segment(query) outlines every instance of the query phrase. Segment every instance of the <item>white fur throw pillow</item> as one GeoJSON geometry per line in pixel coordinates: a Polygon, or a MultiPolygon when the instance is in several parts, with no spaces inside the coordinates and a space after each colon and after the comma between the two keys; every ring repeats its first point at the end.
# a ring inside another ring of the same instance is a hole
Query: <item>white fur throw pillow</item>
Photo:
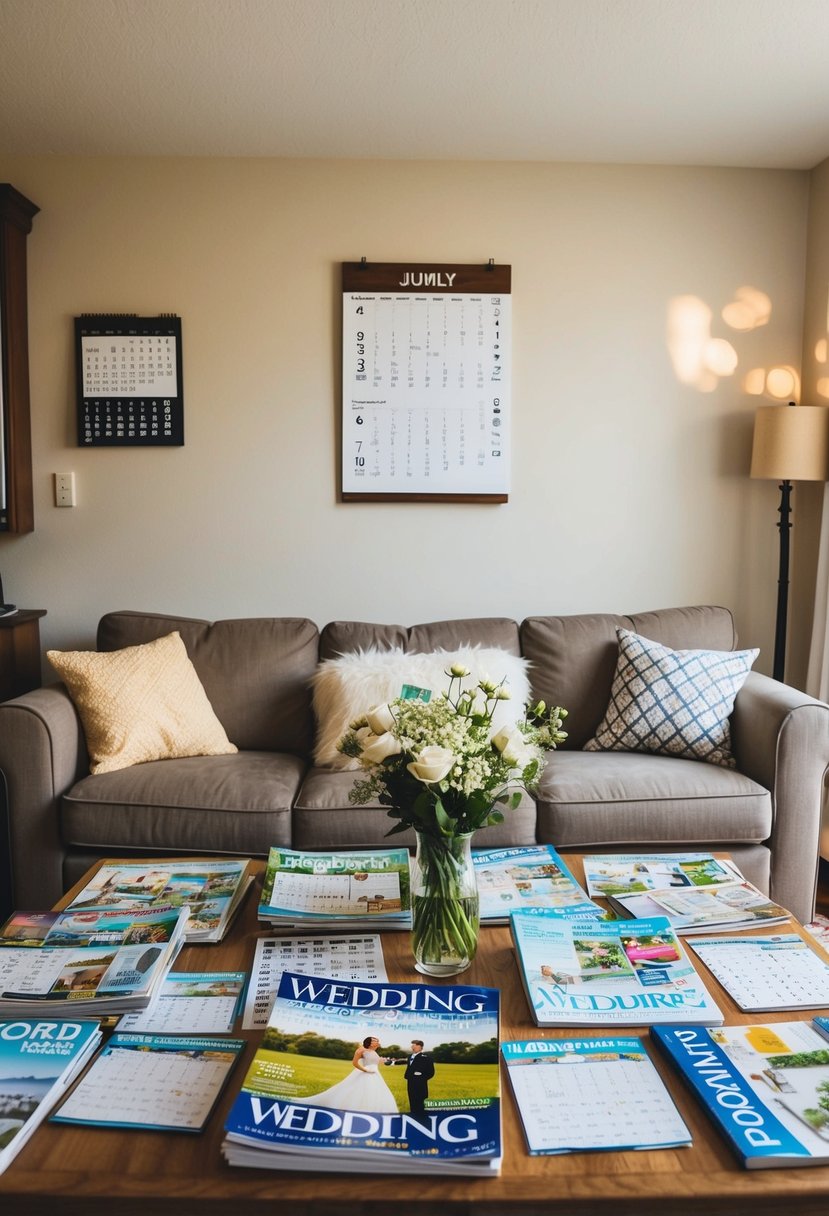
{"type": "Polygon", "coordinates": [[[430,689],[434,698],[449,687],[449,677],[445,674],[452,663],[460,662],[470,669],[471,675],[464,680],[463,688],[472,689],[479,679],[488,678],[497,683],[505,680],[511,695],[510,700],[496,702],[493,723],[496,730],[523,717],[525,703],[529,698],[528,661],[498,648],[486,648],[469,645],[453,650],[440,650],[427,654],[370,648],[321,662],[312,678],[313,702],[317,723],[317,735],[313,758],[318,766],[345,769],[359,768],[358,762],[337,752],[337,744],[352,721],[376,706],[400,696],[404,683],[430,689]]]}

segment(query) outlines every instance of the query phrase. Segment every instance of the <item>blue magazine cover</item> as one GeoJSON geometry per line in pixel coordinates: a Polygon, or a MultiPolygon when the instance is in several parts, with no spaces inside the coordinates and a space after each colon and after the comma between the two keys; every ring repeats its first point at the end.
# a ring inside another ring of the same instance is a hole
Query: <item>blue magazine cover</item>
{"type": "Polygon", "coordinates": [[[706,1029],[688,1026],[651,1028],[651,1035],[682,1075],[745,1167],[749,1169],[829,1164],[829,1043],[807,1022],[778,1022],[706,1029]]]}
{"type": "Polygon", "coordinates": [[[499,991],[462,985],[443,986],[335,981],[285,972],[282,977],[266,1032],[225,1125],[224,1155],[231,1164],[297,1169],[369,1170],[394,1173],[443,1172],[481,1175],[499,1172],[501,1153],[501,1120],[499,1062],[499,991]]]}

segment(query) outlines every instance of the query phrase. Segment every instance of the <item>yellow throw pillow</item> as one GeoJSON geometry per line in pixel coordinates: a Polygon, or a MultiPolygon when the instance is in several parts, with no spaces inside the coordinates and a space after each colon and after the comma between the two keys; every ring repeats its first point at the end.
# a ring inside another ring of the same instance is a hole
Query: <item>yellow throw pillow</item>
{"type": "Polygon", "coordinates": [[[47,651],[49,661],[66,684],[80,716],[84,728],[93,774],[113,771],[154,760],[203,755],[233,754],[239,750],[230,742],[209,701],[178,631],[154,641],[111,652],[47,651]]]}

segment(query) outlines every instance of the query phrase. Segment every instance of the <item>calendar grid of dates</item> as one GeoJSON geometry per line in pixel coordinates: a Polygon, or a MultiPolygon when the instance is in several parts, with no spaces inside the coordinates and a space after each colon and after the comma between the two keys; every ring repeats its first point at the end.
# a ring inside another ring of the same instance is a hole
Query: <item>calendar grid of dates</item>
{"type": "Polygon", "coordinates": [[[125,318],[84,317],[76,319],[76,344],[78,387],[78,446],[179,446],[183,444],[183,402],[181,388],[181,324],[179,318],[125,318]]]}

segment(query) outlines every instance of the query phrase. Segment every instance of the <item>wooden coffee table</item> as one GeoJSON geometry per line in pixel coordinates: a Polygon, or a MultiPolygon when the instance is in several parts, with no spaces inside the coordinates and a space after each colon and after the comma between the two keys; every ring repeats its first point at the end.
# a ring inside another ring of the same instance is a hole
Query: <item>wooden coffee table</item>
{"type": "MultiPolygon", "coordinates": [[[[662,1057],[650,1051],[693,1135],[693,1146],[687,1149],[529,1157],[506,1076],[502,1073],[504,1159],[501,1176],[484,1179],[435,1177],[424,1167],[422,1174],[406,1176],[375,1175],[366,1167],[358,1174],[318,1174],[228,1167],[219,1152],[226,1118],[262,1032],[241,1033],[251,1041],[205,1133],[196,1135],[43,1125],[0,1178],[0,1211],[9,1216],[126,1216],[135,1212],[145,1216],[267,1216],[390,1216],[396,1214],[479,1216],[647,1216],[661,1212],[668,1216],[737,1216],[796,1213],[825,1216],[829,1208],[829,1166],[746,1171],[662,1057]]],[[[538,1030],[531,1020],[506,927],[482,929],[479,955],[460,981],[500,988],[502,995],[502,1038],[566,1037],[579,1031],[538,1030]]],[[[256,866],[259,877],[225,943],[186,947],[175,966],[180,970],[236,970],[250,967],[256,938],[269,932],[256,919],[262,863],[256,866]]],[[[382,936],[390,980],[415,982],[407,932],[390,932],[382,936]]],[[[740,1012],[703,968],[703,974],[728,1023],[753,1020],[740,1012]]],[[[797,1013],[762,1014],[763,1022],[793,1020],[797,1013]]],[[[581,878],[581,859],[567,857],[575,872],[581,878]]]]}

